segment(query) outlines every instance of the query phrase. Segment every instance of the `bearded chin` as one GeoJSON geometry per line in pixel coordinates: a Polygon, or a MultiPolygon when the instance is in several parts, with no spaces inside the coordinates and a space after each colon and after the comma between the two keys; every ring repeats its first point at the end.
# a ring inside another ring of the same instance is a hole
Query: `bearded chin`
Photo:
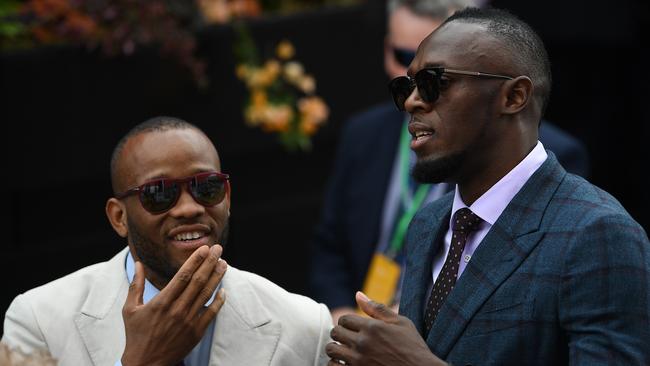
{"type": "Polygon", "coordinates": [[[457,153],[451,155],[435,159],[426,158],[418,159],[411,172],[413,178],[420,183],[438,183],[447,182],[452,178],[459,169],[464,159],[465,153],[457,153]]]}
{"type": "MultiPolygon", "coordinates": [[[[146,238],[140,231],[136,224],[134,224],[128,217],[127,219],[129,238],[140,261],[150,269],[162,280],[166,283],[170,281],[180,268],[173,265],[171,259],[167,256],[166,251],[157,244],[146,238]]],[[[221,233],[220,243],[215,243],[220,245],[225,249],[229,231],[229,223],[227,220],[221,233]]]]}
{"type": "Polygon", "coordinates": [[[155,273],[157,277],[158,277],[166,283],[170,281],[179,269],[173,266],[165,251],[158,245],[145,237],[134,223],[128,218],[127,219],[129,238],[140,261],[155,273]]]}

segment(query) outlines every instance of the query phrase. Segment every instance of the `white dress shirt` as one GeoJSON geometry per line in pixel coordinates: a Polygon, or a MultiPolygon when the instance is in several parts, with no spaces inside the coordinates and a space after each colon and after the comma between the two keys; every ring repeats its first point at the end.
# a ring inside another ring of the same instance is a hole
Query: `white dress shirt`
{"type": "MultiPolygon", "coordinates": [[[[533,150],[516,166],[473,203],[469,208],[473,212],[483,220],[479,226],[478,230],[468,234],[466,243],[458,270],[458,279],[460,277],[478,246],[510,202],[528,180],[547,158],[547,153],[539,140],[533,150]]],[[[442,268],[451,244],[452,232],[451,220],[458,209],[469,207],[464,203],[456,185],[449,226],[444,239],[444,247],[436,254],[432,267],[432,284],[435,282],[442,268]]]]}

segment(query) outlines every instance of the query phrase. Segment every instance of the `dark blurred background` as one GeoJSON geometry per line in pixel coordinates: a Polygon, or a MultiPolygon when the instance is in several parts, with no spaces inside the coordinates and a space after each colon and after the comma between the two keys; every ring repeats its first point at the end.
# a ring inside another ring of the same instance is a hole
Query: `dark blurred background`
{"type": "MultiPolygon", "coordinates": [[[[115,143],[134,125],[155,115],[173,115],[197,124],[213,139],[220,153],[224,171],[232,175],[231,236],[224,256],[231,265],[261,274],[292,291],[307,294],[308,243],[320,209],[321,200],[342,125],[349,115],[388,98],[383,63],[384,1],[370,0],[360,5],[260,18],[248,23],[253,37],[260,47],[287,38],[295,44],[297,57],[317,80],[318,92],[330,106],[330,121],[316,134],[312,152],[286,152],[273,135],[246,126],[241,115],[246,88],[234,75],[233,28],[227,25],[207,27],[198,32],[198,54],[206,60],[211,84],[205,89],[198,88],[189,73],[172,60],[163,58],[154,49],[143,49],[128,57],[109,57],[82,47],[60,46],[0,53],[0,93],[2,120],[1,188],[6,198],[0,228],[5,237],[0,248],[0,276],[3,280],[0,309],[3,315],[13,296],[92,263],[108,259],[127,244],[113,232],[104,215],[104,203],[110,195],[109,158],[115,143]]],[[[509,8],[537,29],[547,45],[553,65],[554,87],[546,117],[587,144],[592,164],[591,181],[614,195],[646,230],[650,227],[650,215],[643,209],[650,205],[647,173],[650,113],[643,107],[649,98],[647,43],[641,26],[650,24],[646,2],[625,0],[613,3],[602,1],[496,1],[493,6],[509,8]]]]}

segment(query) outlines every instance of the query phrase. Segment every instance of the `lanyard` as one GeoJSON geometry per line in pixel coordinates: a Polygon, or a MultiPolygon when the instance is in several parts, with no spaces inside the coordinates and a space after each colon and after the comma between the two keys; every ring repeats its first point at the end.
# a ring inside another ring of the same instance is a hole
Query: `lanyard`
{"type": "Polygon", "coordinates": [[[410,195],[408,180],[409,176],[409,168],[410,150],[409,148],[411,136],[408,130],[408,124],[405,124],[400,137],[399,154],[399,174],[401,186],[400,196],[402,201],[402,205],[406,208],[405,211],[399,219],[394,229],[392,238],[389,243],[389,249],[386,255],[394,259],[403,246],[405,235],[411,220],[424,201],[430,189],[430,184],[420,184],[414,195],[410,195]]]}

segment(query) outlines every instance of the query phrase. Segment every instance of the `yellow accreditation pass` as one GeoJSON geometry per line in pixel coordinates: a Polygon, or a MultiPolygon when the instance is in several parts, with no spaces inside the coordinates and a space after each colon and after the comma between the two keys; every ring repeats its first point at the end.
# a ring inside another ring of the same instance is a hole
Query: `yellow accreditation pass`
{"type": "MultiPolygon", "coordinates": [[[[392,305],[396,292],[401,271],[401,266],[392,259],[381,253],[376,253],[373,257],[370,264],[369,270],[364,283],[363,292],[372,300],[388,306],[392,305]]],[[[356,313],[365,314],[359,308],[356,313]]]]}

